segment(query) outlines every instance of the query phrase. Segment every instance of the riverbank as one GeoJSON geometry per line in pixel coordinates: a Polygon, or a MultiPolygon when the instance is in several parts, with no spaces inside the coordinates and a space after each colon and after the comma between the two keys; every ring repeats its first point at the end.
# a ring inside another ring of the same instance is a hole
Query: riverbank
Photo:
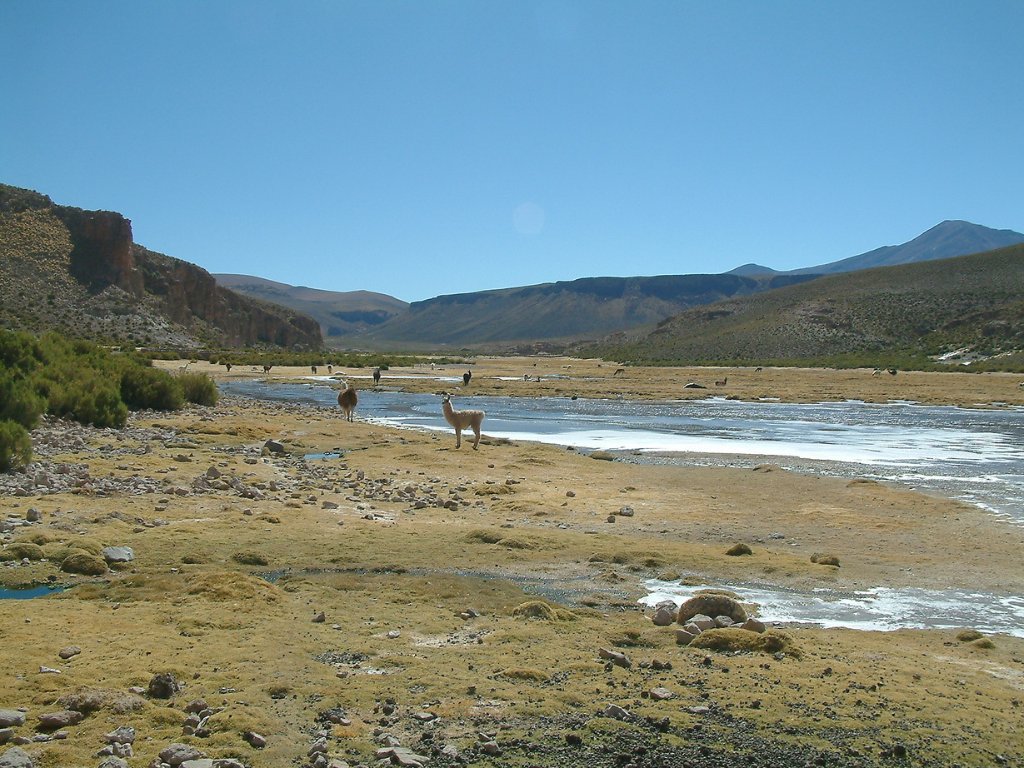
{"type": "MultiPolygon", "coordinates": [[[[899,371],[894,375],[884,371],[876,374],[872,369],[839,369],[712,367],[626,367],[598,360],[541,356],[537,357],[476,357],[467,363],[442,366],[423,365],[382,371],[380,386],[414,392],[437,392],[446,389],[462,393],[512,396],[597,397],[636,399],[701,399],[712,395],[747,400],[778,400],[786,402],[829,402],[851,400],[879,403],[903,401],[969,407],[1024,406],[1024,375],[1004,373],[970,373],[953,369],[948,372],[899,371]],[[463,386],[463,373],[472,372],[471,384],[463,386]]],[[[222,366],[200,361],[189,364],[189,370],[205,372],[217,379],[264,377],[263,370],[237,365],[229,372],[222,366]]],[[[318,365],[315,376],[345,378],[360,390],[373,388],[372,369],[331,369],[318,365]]],[[[266,377],[271,380],[303,379],[314,375],[309,367],[274,367],[266,377]]],[[[187,361],[157,361],[156,365],[176,371],[187,361]]]]}
{"type": "MultiPolygon", "coordinates": [[[[49,729],[67,737],[22,744],[39,766],[100,765],[104,735],[123,725],[138,732],[129,765],[146,765],[175,741],[254,768],[311,764],[320,744],[337,763],[373,765],[376,751],[394,742],[428,759],[427,765],[709,766],[739,759],[753,765],[992,765],[999,754],[1009,765],[1024,758],[1024,739],[1017,728],[1024,696],[1024,640],[1000,634],[971,639],[957,630],[876,632],[784,626],[789,644],[772,653],[716,651],[677,646],[673,627],[656,626],[637,603],[648,579],[714,584],[754,582],[795,589],[853,590],[876,586],[936,588],[961,587],[1020,596],[1022,532],[973,507],[865,481],[803,475],[766,464],[755,468],[650,466],[600,460],[564,448],[486,439],[477,451],[454,448],[454,435],[400,430],[363,422],[345,423],[335,409],[224,398],[217,406],[167,414],[136,414],[122,433],[49,424],[33,471],[0,495],[4,519],[40,518],[5,534],[5,542],[35,543],[46,560],[0,566],[0,584],[82,581],[76,588],[41,599],[4,601],[0,642],[0,710],[25,708],[25,720],[7,738],[35,738],[39,715],[65,710],[81,713],[80,721],[49,729]],[[68,548],[93,550],[130,546],[134,559],[98,576],[73,576],[55,564],[68,548]],[[148,686],[162,672],[177,683],[166,699],[148,686]],[[629,668],[612,663],[602,649],[627,655],[629,668]],[[747,544],[751,555],[727,555],[735,544],[747,544]]],[[[527,385],[475,364],[470,389],[527,385]]],[[[583,378],[551,379],[551,387],[586,383],[583,378]]],[[[415,382],[435,392],[437,379],[415,382]]]]}

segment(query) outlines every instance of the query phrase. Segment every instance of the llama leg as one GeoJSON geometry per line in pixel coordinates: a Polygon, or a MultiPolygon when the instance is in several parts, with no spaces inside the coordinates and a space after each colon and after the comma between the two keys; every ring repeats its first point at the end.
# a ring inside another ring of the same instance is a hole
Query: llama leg
{"type": "Polygon", "coordinates": [[[457,441],[456,446],[457,449],[461,447],[461,427],[456,427],[455,429],[457,441]]]}
{"type": "Polygon", "coordinates": [[[481,434],[479,425],[474,425],[473,429],[475,438],[473,445],[473,449],[477,451],[480,438],[481,434]]]}

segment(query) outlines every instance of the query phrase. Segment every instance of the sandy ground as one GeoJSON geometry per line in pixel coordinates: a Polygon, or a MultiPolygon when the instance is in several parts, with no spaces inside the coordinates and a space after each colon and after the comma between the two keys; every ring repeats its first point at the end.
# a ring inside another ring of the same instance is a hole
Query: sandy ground
{"type": "MultiPolygon", "coordinates": [[[[793,652],[732,654],[676,646],[673,628],[654,626],[636,602],[648,577],[702,583],[761,581],[783,586],[846,590],[874,586],[966,587],[1021,596],[1023,531],[964,504],[870,482],[799,474],[768,465],[753,469],[665,467],[602,461],[559,447],[485,439],[478,450],[455,449],[453,435],[403,431],[341,418],[337,410],[225,399],[214,408],[134,416],[133,428],[174,432],[175,440],[117,439],[97,432],[86,450],[53,459],[87,464],[92,477],[157,477],[163,492],[139,496],[81,493],[0,499],[0,511],[15,518],[37,508],[43,521],[8,538],[34,537],[54,559],[60,546],[128,545],[136,561],[97,580],[62,575],[53,560],[0,568],[3,584],[56,579],[94,582],[44,600],[5,601],[0,629],[0,709],[24,707],[29,718],[61,707],[60,696],[100,691],[107,697],[66,739],[25,746],[44,766],[96,765],[104,731],[130,723],[141,733],[133,765],[145,765],[170,741],[194,743],[212,757],[236,757],[249,766],[301,765],[318,728],[326,732],[332,757],[370,765],[384,730],[440,765],[454,764],[439,748],[451,745],[469,765],[701,765],[736,759],[762,765],[1015,765],[1023,760],[1024,640],[1002,635],[972,640],[951,631],[865,632],[782,626],[793,652]],[[170,702],[143,696],[134,710],[118,698],[163,670],[174,673],[184,687],[170,702]],[[186,703],[202,696],[216,709],[203,736],[184,735],[186,703]],[[197,490],[197,479],[215,474],[261,491],[248,499],[232,487],[197,490]],[[634,664],[627,670],[601,660],[600,648],[626,653],[634,664]],[[248,729],[267,734],[269,746],[255,750],[242,737],[248,729]],[[627,722],[598,715],[611,703],[633,713],[627,722]],[[517,610],[539,599],[568,614],[517,610]],[[285,446],[283,456],[260,451],[271,437],[285,446]],[[83,652],[66,662],[56,652],[72,643],[83,652]],[[481,732],[493,737],[502,755],[481,748],[481,732]],[[820,553],[838,557],[839,568],[811,562],[820,553]],[[751,546],[747,557],[725,554],[737,542],[751,546]],[[332,451],[338,459],[305,460],[304,455],[332,451]],[[616,744],[643,744],[624,758],[616,744]],[[429,493],[448,504],[414,504],[429,493]],[[340,725],[327,714],[344,710],[340,725]]],[[[462,408],[471,394],[676,397],[718,395],[810,401],[845,399],[970,404],[1024,403],[1018,376],[733,369],[638,369],[560,358],[474,359],[470,386],[460,382],[465,366],[385,371],[380,386],[460,393],[462,408]],[[682,390],[692,380],[708,390],[682,390]]],[[[263,372],[198,365],[219,377],[263,376],[263,372]]],[[[370,370],[332,372],[365,389],[370,370]]],[[[272,378],[311,376],[308,369],[272,369],[272,378]]]]}

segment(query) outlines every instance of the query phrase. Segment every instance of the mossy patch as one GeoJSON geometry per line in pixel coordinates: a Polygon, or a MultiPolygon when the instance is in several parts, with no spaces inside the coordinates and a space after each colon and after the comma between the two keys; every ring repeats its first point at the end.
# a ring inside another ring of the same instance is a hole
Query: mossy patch
{"type": "Polygon", "coordinates": [[[87,714],[103,710],[115,714],[122,714],[141,710],[147,706],[146,700],[138,695],[115,690],[87,687],[80,687],[59,697],[57,703],[67,709],[73,710],[87,714]]]}
{"type": "Polygon", "coordinates": [[[512,680],[521,682],[542,683],[548,681],[548,675],[538,669],[517,667],[503,670],[497,674],[498,676],[512,680]]]}
{"type": "Polygon", "coordinates": [[[466,539],[471,542],[476,542],[490,544],[495,544],[499,542],[504,538],[504,534],[493,529],[476,529],[466,534],[466,539]]]}
{"type": "Polygon", "coordinates": [[[44,552],[41,546],[37,544],[25,541],[11,544],[0,552],[0,560],[19,560],[26,559],[34,561],[40,560],[44,558],[44,552]]]}
{"type": "Polygon", "coordinates": [[[243,574],[231,572],[210,572],[190,577],[187,590],[188,594],[198,596],[214,601],[238,601],[244,604],[245,601],[258,601],[268,605],[280,602],[282,597],[278,588],[261,579],[243,574]]]}
{"type": "Polygon", "coordinates": [[[984,637],[982,633],[973,629],[966,629],[961,631],[956,635],[956,639],[961,642],[970,642],[978,640],[984,637]]]}
{"type": "Polygon", "coordinates": [[[231,559],[236,562],[243,565],[258,566],[265,566],[270,563],[267,557],[259,553],[251,551],[240,551],[231,555],[231,559]]]}
{"type": "Polygon", "coordinates": [[[62,560],[60,566],[61,570],[67,573],[96,576],[105,574],[108,569],[106,563],[101,557],[82,551],[72,551],[69,555],[62,560]]]}

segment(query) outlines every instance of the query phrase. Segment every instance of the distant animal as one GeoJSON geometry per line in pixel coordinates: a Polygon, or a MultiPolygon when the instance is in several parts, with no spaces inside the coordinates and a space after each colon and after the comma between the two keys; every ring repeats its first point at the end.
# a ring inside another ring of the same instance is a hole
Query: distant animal
{"type": "Polygon", "coordinates": [[[263,364],[263,370],[264,374],[268,374],[270,371],[272,367],[272,365],[263,364]]]}
{"type": "Polygon", "coordinates": [[[625,372],[625,368],[618,368],[613,374],[613,376],[616,376],[625,372]]]}
{"type": "Polygon", "coordinates": [[[481,426],[485,416],[485,412],[481,410],[455,410],[451,403],[451,396],[447,393],[442,393],[442,408],[445,419],[450,425],[454,427],[457,441],[455,445],[457,449],[461,447],[461,433],[463,429],[469,428],[473,431],[475,438],[472,449],[477,450],[481,434],[481,426]]]}
{"type": "Polygon", "coordinates": [[[472,371],[466,371],[463,375],[464,386],[468,386],[471,380],[472,376],[472,371]]]}
{"type": "Polygon", "coordinates": [[[714,382],[715,386],[722,387],[727,385],[728,377],[726,377],[721,380],[717,380],[714,382]]]}
{"type": "Polygon", "coordinates": [[[887,369],[887,370],[889,374],[894,376],[897,375],[898,370],[894,367],[891,367],[887,369]]]}
{"type": "Polygon", "coordinates": [[[381,373],[380,368],[376,368],[373,373],[373,377],[374,385],[376,386],[380,383],[381,373]]]}
{"type": "Polygon", "coordinates": [[[755,368],[755,372],[762,372],[763,370],[763,368],[759,366],[755,368]]]}
{"type": "Polygon", "coordinates": [[[315,375],[317,374],[317,367],[318,366],[314,365],[312,366],[311,367],[311,373],[315,375]]]}
{"type": "Polygon", "coordinates": [[[872,375],[874,376],[878,376],[882,373],[882,369],[880,368],[875,368],[873,371],[872,375]]]}
{"type": "Polygon", "coordinates": [[[347,421],[353,422],[353,414],[358,402],[357,390],[343,381],[343,388],[338,396],[338,403],[342,410],[347,421]]]}
{"type": "Polygon", "coordinates": [[[333,373],[333,366],[332,364],[328,364],[328,366],[327,366],[329,374],[333,373]]]}
{"type": "Polygon", "coordinates": [[[232,364],[228,362],[227,362],[225,363],[224,363],[227,372],[230,372],[232,367],[232,364]]]}
{"type": "Polygon", "coordinates": [[[705,389],[705,386],[695,382],[689,382],[683,386],[683,388],[692,389],[705,389]]]}

